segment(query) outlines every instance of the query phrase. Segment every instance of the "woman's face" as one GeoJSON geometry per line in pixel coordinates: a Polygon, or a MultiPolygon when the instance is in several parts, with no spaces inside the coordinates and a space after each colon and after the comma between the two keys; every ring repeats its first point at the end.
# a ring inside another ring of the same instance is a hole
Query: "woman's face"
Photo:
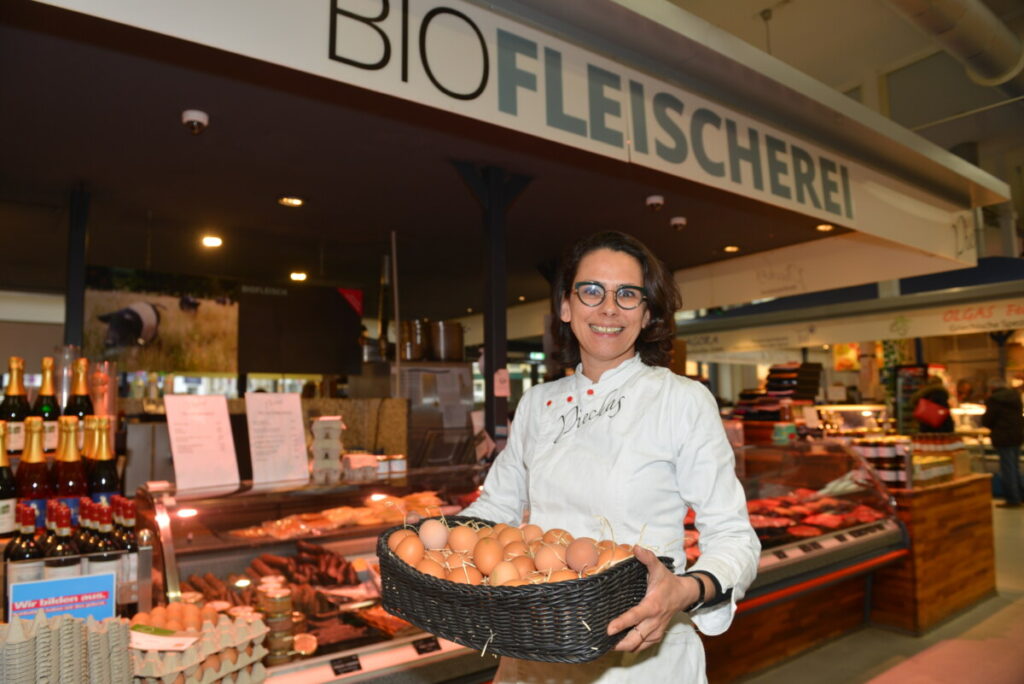
{"type": "Polygon", "coordinates": [[[590,380],[597,381],[604,372],[615,367],[635,355],[635,343],[642,329],[650,321],[646,301],[634,309],[622,309],[615,302],[615,291],[623,284],[642,288],[644,284],[642,267],[638,260],[626,253],[603,248],[587,253],[580,262],[572,284],[583,281],[597,282],[604,286],[606,294],[603,302],[595,307],[585,306],[574,291],[561,304],[560,317],[562,321],[568,323],[579,343],[583,372],[590,380]]]}

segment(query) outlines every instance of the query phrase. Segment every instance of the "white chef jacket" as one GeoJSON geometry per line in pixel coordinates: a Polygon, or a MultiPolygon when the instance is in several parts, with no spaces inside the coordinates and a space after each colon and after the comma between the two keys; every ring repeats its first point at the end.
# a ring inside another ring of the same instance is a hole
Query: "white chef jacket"
{"type": "MultiPolygon", "coordinates": [[[[704,386],[661,367],[646,366],[636,355],[592,382],[577,368],[577,374],[530,388],[519,404],[506,447],[496,459],[486,479],[481,497],[462,514],[514,525],[520,524],[527,509],[530,521],[544,529],[561,528],[578,537],[612,538],[619,543],[638,543],[674,560],[677,575],[685,568],[683,521],[689,507],[695,510],[702,555],[690,570],[706,570],[718,579],[724,591],[732,590],[731,600],[695,612],[691,622],[707,635],[721,634],[730,626],[737,602],[755,577],[761,546],[749,522],[744,492],[734,472],[734,454],[726,437],[714,399],[704,386]]],[[[553,664],[503,658],[494,682],[610,683],[621,682],[705,682],[703,647],[688,617],[682,614],[670,624],[662,643],[635,654],[613,652],[587,664],[553,664]]]]}

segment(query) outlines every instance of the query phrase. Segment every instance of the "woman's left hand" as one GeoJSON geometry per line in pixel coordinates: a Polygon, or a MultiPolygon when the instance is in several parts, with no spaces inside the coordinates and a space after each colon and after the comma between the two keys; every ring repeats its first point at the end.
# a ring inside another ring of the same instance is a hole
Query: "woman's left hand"
{"type": "Polygon", "coordinates": [[[649,647],[661,641],[670,621],[677,613],[697,600],[700,591],[693,580],[672,574],[651,551],[636,545],[633,550],[635,557],[647,566],[649,575],[646,595],[640,603],[610,622],[607,631],[611,635],[632,627],[630,631],[616,646],[614,650],[636,652],[649,647]]]}

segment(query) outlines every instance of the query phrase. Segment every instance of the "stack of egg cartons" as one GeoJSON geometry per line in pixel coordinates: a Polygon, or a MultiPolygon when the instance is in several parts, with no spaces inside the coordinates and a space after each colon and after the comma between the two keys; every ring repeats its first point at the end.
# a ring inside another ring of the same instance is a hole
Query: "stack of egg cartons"
{"type": "Polygon", "coordinates": [[[341,462],[340,457],[343,450],[342,431],[345,427],[341,416],[321,416],[312,420],[312,427],[313,439],[310,447],[312,459],[312,481],[321,484],[328,484],[337,483],[341,476],[341,462]]]}

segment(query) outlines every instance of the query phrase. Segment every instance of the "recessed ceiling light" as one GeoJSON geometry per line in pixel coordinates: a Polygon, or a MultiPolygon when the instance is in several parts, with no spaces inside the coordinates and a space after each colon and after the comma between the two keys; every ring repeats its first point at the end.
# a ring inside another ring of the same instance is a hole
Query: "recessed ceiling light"
{"type": "Polygon", "coordinates": [[[304,202],[302,198],[295,196],[282,196],[277,199],[278,204],[286,207],[295,208],[303,206],[304,202]]]}
{"type": "Polygon", "coordinates": [[[831,224],[823,224],[816,225],[816,230],[820,232],[831,232],[835,227],[831,224]]]}
{"type": "Polygon", "coordinates": [[[307,272],[290,272],[290,279],[293,281],[305,281],[307,278],[307,272]]]}
{"type": "Polygon", "coordinates": [[[519,302],[524,302],[526,299],[526,297],[522,295],[521,295],[517,298],[519,302]]]}
{"type": "Polygon", "coordinates": [[[466,312],[471,314],[472,312],[473,314],[473,308],[471,307],[467,307],[466,312]]]}
{"type": "Polygon", "coordinates": [[[728,253],[735,253],[739,251],[740,251],[740,247],[735,245],[728,245],[724,247],[724,251],[728,253]]]}
{"type": "Polygon", "coordinates": [[[214,248],[222,246],[223,242],[222,238],[218,236],[212,235],[204,235],[201,239],[201,244],[205,247],[210,248],[214,248]]]}

